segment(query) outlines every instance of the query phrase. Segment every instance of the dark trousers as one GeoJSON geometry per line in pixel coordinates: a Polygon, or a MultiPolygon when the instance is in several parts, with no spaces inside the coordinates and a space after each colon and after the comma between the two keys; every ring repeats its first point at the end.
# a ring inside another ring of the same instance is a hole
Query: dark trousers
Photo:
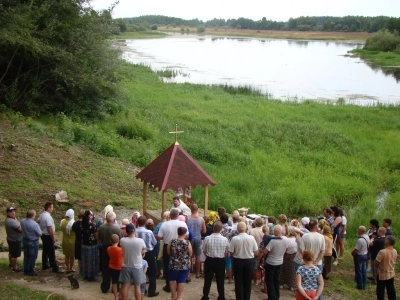
{"type": "Polygon", "coordinates": [[[102,251],[100,264],[102,267],[102,277],[101,290],[103,293],[107,293],[109,291],[111,282],[111,278],[109,270],[109,256],[107,250],[108,246],[102,245],[101,251],[102,251]]]}
{"type": "Polygon", "coordinates": [[[242,259],[234,258],[233,262],[233,266],[235,282],[235,290],[236,300],[251,300],[251,284],[253,268],[253,258],[247,259],[242,259]]]}
{"type": "Polygon", "coordinates": [[[41,237],[43,246],[42,257],[42,268],[45,269],[49,267],[50,266],[51,267],[53,272],[57,272],[59,270],[59,266],[57,265],[55,253],[55,249],[54,244],[50,236],[51,235],[42,235],[41,237]]]}
{"type": "Polygon", "coordinates": [[[147,262],[148,264],[147,275],[149,280],[149,284],[148,295],[154,295],[156,291],[156,265],[155,261],[154,252],[153,250],[146,252],[144,258],[147,262]]]}
{"type": "Polygon", "coordinates": [[[366,263],[368,258],[367,255],[360,255],[356,254],[355,256],[354,254],[355,277],[357,284],[357,288],[361,290],[365,290],[366,288],[366,283],[367,279],[366,272],[366,263]]]}
{"type": "Polygon", "coordinates": [[[215,274],[217,286],[218,294],[218,300],[225,300],[224,288],[225,268],[225,258],[215,258],[207,257],[204,263],[204,278],[203,295],[202,300],[209,300],[208,296],[211,288],[212,280],[215,274]]]}
{"type": "Polygon", "coordinates": [[[167,252],[167,248],[169,246],[166,244],[164,244],[163,251],[163,260],[164,266],[163,273],[165,277],[166,283],[166,288],[164,288],[168,291],[170,290],[169,283],[169,278],[168,274],[170,257],[167,252]]]}
{"type": "Polygon", "coordinates": [[[23,238],[24,256],[24,274],[26,275],[30,275],[34,274],[34,270],[37,257],[38,256],[39,244],[38,240],[36,241],[31,241],[27,239],[23,238]]]}
{"type": "Polygon", "coordinates": [[[379,280],[379,276],[378,274],[376,290],[377,300],[384,300],[385,296],[385,288],[386,288],[388,299],[389,300],[396,300],[396,293],[394,285],[394,278],[388,279],[390,280],[379,280]]]}
{"type": "Polygon", "coordinates": [[[280,277],[282,266],[283,265],[277,265],[277,266],[266,264],[265,271],[265,281],[267,288],[268,299],[271,300],[278,300],[280,297],[280,286],[279,288],[280,281],[280,277]]]}

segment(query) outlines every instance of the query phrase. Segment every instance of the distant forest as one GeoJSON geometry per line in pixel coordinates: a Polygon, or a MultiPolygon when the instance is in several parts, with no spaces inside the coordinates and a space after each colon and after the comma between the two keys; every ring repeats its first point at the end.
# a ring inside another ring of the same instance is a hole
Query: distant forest
{"type": "Polygon", "coordinates": [[[120,19],[126,24],[128,31],[130,26],[137,27],[137,26],[152,27],[160,26],[181,27],[197,27],[202,26],[211,28],[232,29],[274,30],[315,31],[332,31],[355,32],[376,32],[386,27],[388,21],[396,21],[400,18],[392,18],[384,16],[371,17],[357,16],[333,17],[328,16],[314,17],[303,16],[298,18],[291,18],[287,21],[283,22],[268,20],[264,17],[257,21],[245,18],[231,19],[216,19],[205,21],[205,22],[198,19],[186,20],[179,18],[156,15],[148,15],[144,16],[120,19]]]}

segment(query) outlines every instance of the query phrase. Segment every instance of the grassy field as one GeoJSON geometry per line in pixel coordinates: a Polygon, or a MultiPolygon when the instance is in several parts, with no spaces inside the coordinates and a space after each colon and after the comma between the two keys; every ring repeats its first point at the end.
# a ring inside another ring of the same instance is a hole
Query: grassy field
{"type": "Polygon", "coordinates": [[[166,34],[161,32],[155,31],[147,31],[143,32],[123,32],[122,34],[113,36],[116,39],[145,39],[158,38],[162,38],[166,36],[166,34]]]}
{"type": "MultiPolygon", "coordinates": [[[[156,74],[146,67],[126,64],[120,69],[121,85],[125,94],[119,106],[112,109],[111,114],[98,121],[88,124],[61,115],[52,118],[28,119],[25,126],[35,132],[36,136],[46,136],[49,141],[61,141],[62,146],[80,144],[101,155],[117,158],[140,167],[145,166],[173,142],[173,138],[168,132],[174,129],[174,124],[178,123],[180,129],[186,132],[179,137],[180,144],[211,174],[218,184],[210,189],[210,207],[214,209],[221,205],[226,207],[228,211],[244,206],[250,207],[251,211],[271,215],[285,213],[291,217],[301,217],[305,215],[318,215],[324,207],[335,204],[344,208],[351,221],[349,235],[354,237],[359,224],[367,225],[370,218],[393,217],[396,228],[400,231],[400,220],[397,213],[400,201],[400,160],[397,146],[400,142],[400,107],[362,107],[346,105],[327,105],[311,102],[299,103],[268,100],[261,96],[250,95],[251,91],[244,89],[245,96],[233,88],[215,87],[190,84],[167,84],[162,82],[156,74]],[[377,209],[376,196],[383,191],[388,191],[389,195],[382,210],[377,209]]],[[[92,175],[83,171],[76,171],[76,183],[68,185],[80,199],[95,197],[95,187],[110,178],[116,181],[125,178],[105,196],[114,201],[130,198],[123,188],[131,174],[124,175],[123,168],[107,171],[105,166],[92,175]],[[87,188],[82,184],[88,184],[93,188],[87,188]]],[[[29,182],[38,177],[45,183],[54,176],[54,167],[38,166],[27,175],[30,181],[9,177],[14,168],[4,165],[2,169],[5,186],[1,189],[8,195],[19,189],[22,195],[29,182]]],[[[193,190],[193,198],[201,205],[203,192],[201,187],[193,190]]],[[[8,139],[2,144],[7,145],[13,139],[8,139]]],[[[79,159],[85,161],[89,155],[79,159]]],[[[58,186],[66,179],[60,179],[58,186]]]]}
{"type": "Polygon", "coordinates": [[[55,300],[66,299],[63,297],[61,298],[57,295],[50,295],[49,297],[50,293],[32,290],[15,283],[2,283],[0,286],[0,293],[2,299],[13,300],[55,300]]]}
{"type": "MultiPolygon", "coordinates": [[[[372,34],[364,32],[329,32],[307,31],[286,31],[268,30],[230,29],[206,28],[205,35],[229,36],[261,38],[284,39],[313,40],[366,40],[372,34]]],[[[159,31],[173,32],[178,33],[182,30],[178,27],[173,28],[171,27],[159,27],[159,31]]],[[[189,28],[189,34],[197,34],[196,28],[189,28]]],[[[186,27],[185,32],[186,34],[186,27]]]]}
{"type": "Polygon", "coordinates": [[[382,67],[400,67],[400,54],[399,54],[392,52],[371,51],[362,49],[355,49],[350,51],[351,55],[361,58],[369,63],[373,66],[382,67]]]}

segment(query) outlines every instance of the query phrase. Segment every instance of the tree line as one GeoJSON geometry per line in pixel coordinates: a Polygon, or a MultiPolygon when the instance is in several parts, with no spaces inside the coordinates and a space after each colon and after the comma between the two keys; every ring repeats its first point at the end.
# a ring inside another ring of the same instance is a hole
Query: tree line
{"type": "Polygon", "coordinates": [[[316,17],[302,16],[298,18],[290,18],[287,22],[268,20],[265,16],[259,20],[254,20],[246,18],[230,19],[214,19],[206,21],[202,21],[197,19],[186,20],[179,18],[157,15],[148,15],[144,16],[121,19],[129,26],[131,25],[149,27],[152,25],[178,27],[197,27],[202,26],[214,28],[231,29],[276,30],[314,31],[332,31],[355,32],[376,32],[382,29],[386,28],[387,24],[392,22],[395,23],[399,22],[400,18],[392,18],[385,16],[368,17],[362,16],[352,16],[338,17],[324,16],[316,17]]]}

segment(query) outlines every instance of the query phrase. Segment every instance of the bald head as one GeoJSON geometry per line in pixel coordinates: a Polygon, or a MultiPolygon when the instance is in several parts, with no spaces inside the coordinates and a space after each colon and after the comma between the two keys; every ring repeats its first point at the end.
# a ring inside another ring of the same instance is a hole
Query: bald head
{"type": "Polygon", "coordinates": [[[282,226],[280,225],[276,225],[274,228],[274,235],[277,236],[282,236],[282,226]]]}
{"type": "Polygon", "coordinates": [[[246,231],[247,226],[246,225],[244,222],[239,222],[237,226],[237,231],[240,233],[245,233],[246,231]]]}
{"type": "Polygon", "coordinates": [[[386,235],[386,231],[387,231],[385,227],[380,227],[378,230],[378,236],[381,237],[387,236],[386,235]]]}

